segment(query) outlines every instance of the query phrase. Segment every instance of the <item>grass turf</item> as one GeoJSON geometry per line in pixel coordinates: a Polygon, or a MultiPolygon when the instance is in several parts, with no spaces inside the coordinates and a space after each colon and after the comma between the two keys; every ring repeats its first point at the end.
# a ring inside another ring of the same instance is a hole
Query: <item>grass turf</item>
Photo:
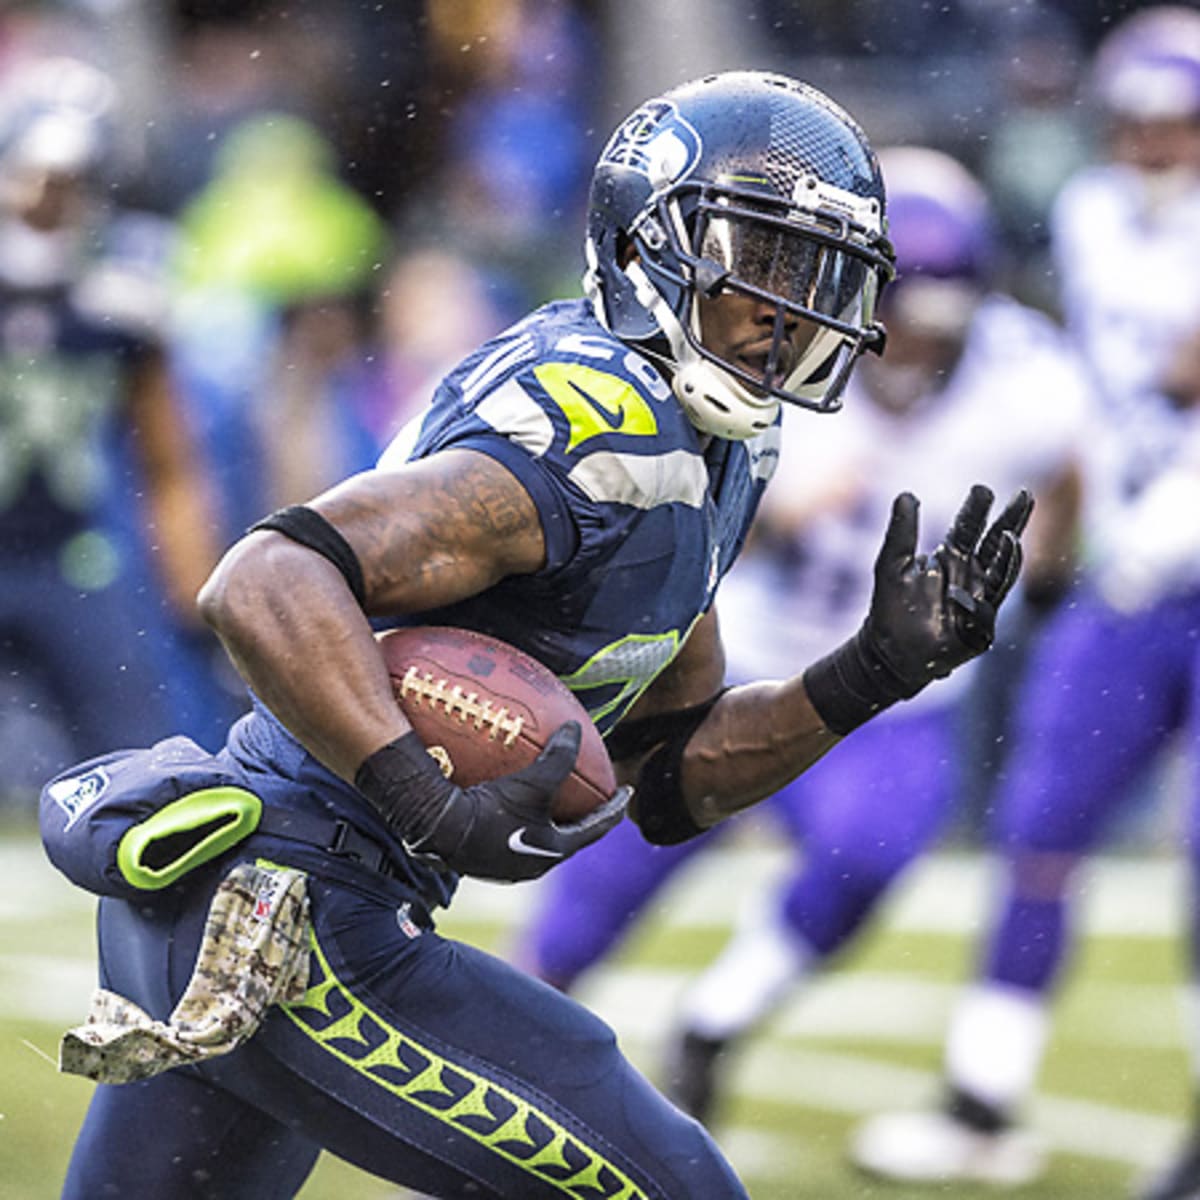
{"type": "MultiPolygon", "coordinates": [[[[891,1094],[870,1094],[870,1080],[898,1075],[933,1097],[941,1050],[939,1036],[905,1029],[901,1013],[895,1034],[855,1035],[854,1030],[805,1032],[803,1011],[795,1006],[762,1030],[730,1077],[730,1091],[717,1132],[756,1200],[793,1200],[804,1195],[830,1200],[917,1200],[934,1196],[974,1197],[992,1194],[981,1188],[901,1188],[867,1179],[846,1165],[846,1138],[865,1113],[891,1105],[891,1094]],[[860,1070],[869,1084],[861,1097],[843,1095],[860,1070]],[[839,1086],[823,1096],[819,1072],[827,1069],[839,1086]],[[774,1067],[776,1076],[765,1090],[760,1079],[774,1067]]],[[[90,902],[49,871],[29,828],[6,829],[0,865],[8,882],[0,911],[0,1189],[6,1200],[50,1200],[57,1196],[72,1141],[90,1093],[90,1084],[57,1074],[52,1061],[61,1029],[80,1017],[93,970],[90,902]]],[[[1053,1096],[1055,1122],[1069,1120],[1077,1103],[1086,1122],[1089,1104],[1113,1119],[1157,1118],[1173,1132],[1187,1107],[1189,1090],[1178,1001],[1181,957],[1177,940],[1166,931],[1157,936],[1091,933],[1080,951],[1058,1006],[1039,1093],[1053,1096]]],[[[932,932],[893,926],[886,918],[825,981],[817,981],[812,991],[891,977],[946,987],[948,996],[968,973],[974,946],[962,930],[932,932]]],[[[597,983],[652,969],[680,982],[713,957],[725,932],[719,924],[673,925],[665,911],[656,909],[619,955],[596,975],[597,983]]],[[[1125,1196],[1144,1165],[1100,1148],[1075,1153],[1068,1139],[1054,1154],[1045,1178],[1011,1194],[1023,1200],[1091,1200],[1125,1196]]],[[[398,1189],[325,1156],[301,1194],[304,1200],[396,1200],[398,1189]]],[[[512,911],[488,919],[480,906],[443,920],[443,931],[498,949],[510,944],[512,911]]],[[[631,1056],[653,1077],[662,1047],[653,1029],[627,1030],[599,1004],[621,1032],[631,1056]]]]}

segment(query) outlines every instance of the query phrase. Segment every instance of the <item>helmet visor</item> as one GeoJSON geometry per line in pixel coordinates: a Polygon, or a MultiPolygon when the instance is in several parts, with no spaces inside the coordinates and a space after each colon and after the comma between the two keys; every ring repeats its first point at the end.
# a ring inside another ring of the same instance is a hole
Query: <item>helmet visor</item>
{"type": "Polygon", "coordinates": [[[872,321],[877,279],[876,265],[811,231],[784,220],[741,212],[711,213],[702,232],[699,249],[702,260],[712,266],[722,285],[784,305],[800,314],[825,318],[844,326],[859,327],[872,321]]]}

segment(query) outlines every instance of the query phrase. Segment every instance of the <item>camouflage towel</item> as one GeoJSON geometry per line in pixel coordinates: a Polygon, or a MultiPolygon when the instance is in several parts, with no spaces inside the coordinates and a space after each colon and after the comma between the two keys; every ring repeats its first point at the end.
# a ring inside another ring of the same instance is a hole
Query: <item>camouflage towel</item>
{"type": "Polygon", "coordinates": [[[230,1052],[255,1032],[271,1004],[299,1002],[307,988],[309,952],[308,904],[304,874],[296,870],[244,863],[231,870],[217,889],[207,917],[204,936],[189,985],[167,1022],[155,1020],[126,998],[101,988],[94,993],[86,1023],[65,1032],[60,1047],[59,1070],[106,1083],[121,1083],[147,1078],[177,1066],[230,1052]]]}

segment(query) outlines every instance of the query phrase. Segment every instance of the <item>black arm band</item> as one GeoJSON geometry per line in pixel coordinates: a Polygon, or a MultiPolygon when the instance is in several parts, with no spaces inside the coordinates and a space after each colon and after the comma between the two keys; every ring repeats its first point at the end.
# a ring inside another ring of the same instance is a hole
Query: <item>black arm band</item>
{"type": "Polygon", "coordinates": [[[648,843],[662,845],[678,844],[705,832],[690,816],[682,791],[682,758],[689,740],[727,689],[723,689],[709,700],[699,705],[660,716],[642,719],[625,728],[619,727],[609,737],[610,746],[617,735],[622,735],[613,751],[613,758],[631,757],[660,741],[660,747],[643,765],[635,786],[629,813],[648,843]]]}
{"type": "Polygon", "coordinates": [[[900,678],[877,651],[865,626],[851,639],[822,659],[808,667],[802,678],[810,701],[827,728],[838,736],[846,735],[884,709],[902,699],[910,698],[919,688],[914,689],[900,678]]]}
{"type": "Polygon", "coordinates": [[[293,505],[275,511],[253,525],[248,532],[267,530],[278,532],[322,556],[334,566],[342,575],[360,607],[365,607],[365,588],[361,565],[353,549],[339,531],[317,511],[304,505],[293,505]]]}

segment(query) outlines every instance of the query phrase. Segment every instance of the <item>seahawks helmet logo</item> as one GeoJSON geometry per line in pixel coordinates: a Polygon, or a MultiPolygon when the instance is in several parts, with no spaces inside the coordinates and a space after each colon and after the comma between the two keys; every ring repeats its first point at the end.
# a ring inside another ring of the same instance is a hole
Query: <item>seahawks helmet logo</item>
{"type": "Polygon", "coordinates": [[[674,103],[666,100],[656,100],[647,103],[632,114],[614,133],[600,159],[600,164],[625,166],[647,177],[655,188],[672,183],[688,174],[700,157],[702,146],[699,134],[679,113],[674,103]]]}

